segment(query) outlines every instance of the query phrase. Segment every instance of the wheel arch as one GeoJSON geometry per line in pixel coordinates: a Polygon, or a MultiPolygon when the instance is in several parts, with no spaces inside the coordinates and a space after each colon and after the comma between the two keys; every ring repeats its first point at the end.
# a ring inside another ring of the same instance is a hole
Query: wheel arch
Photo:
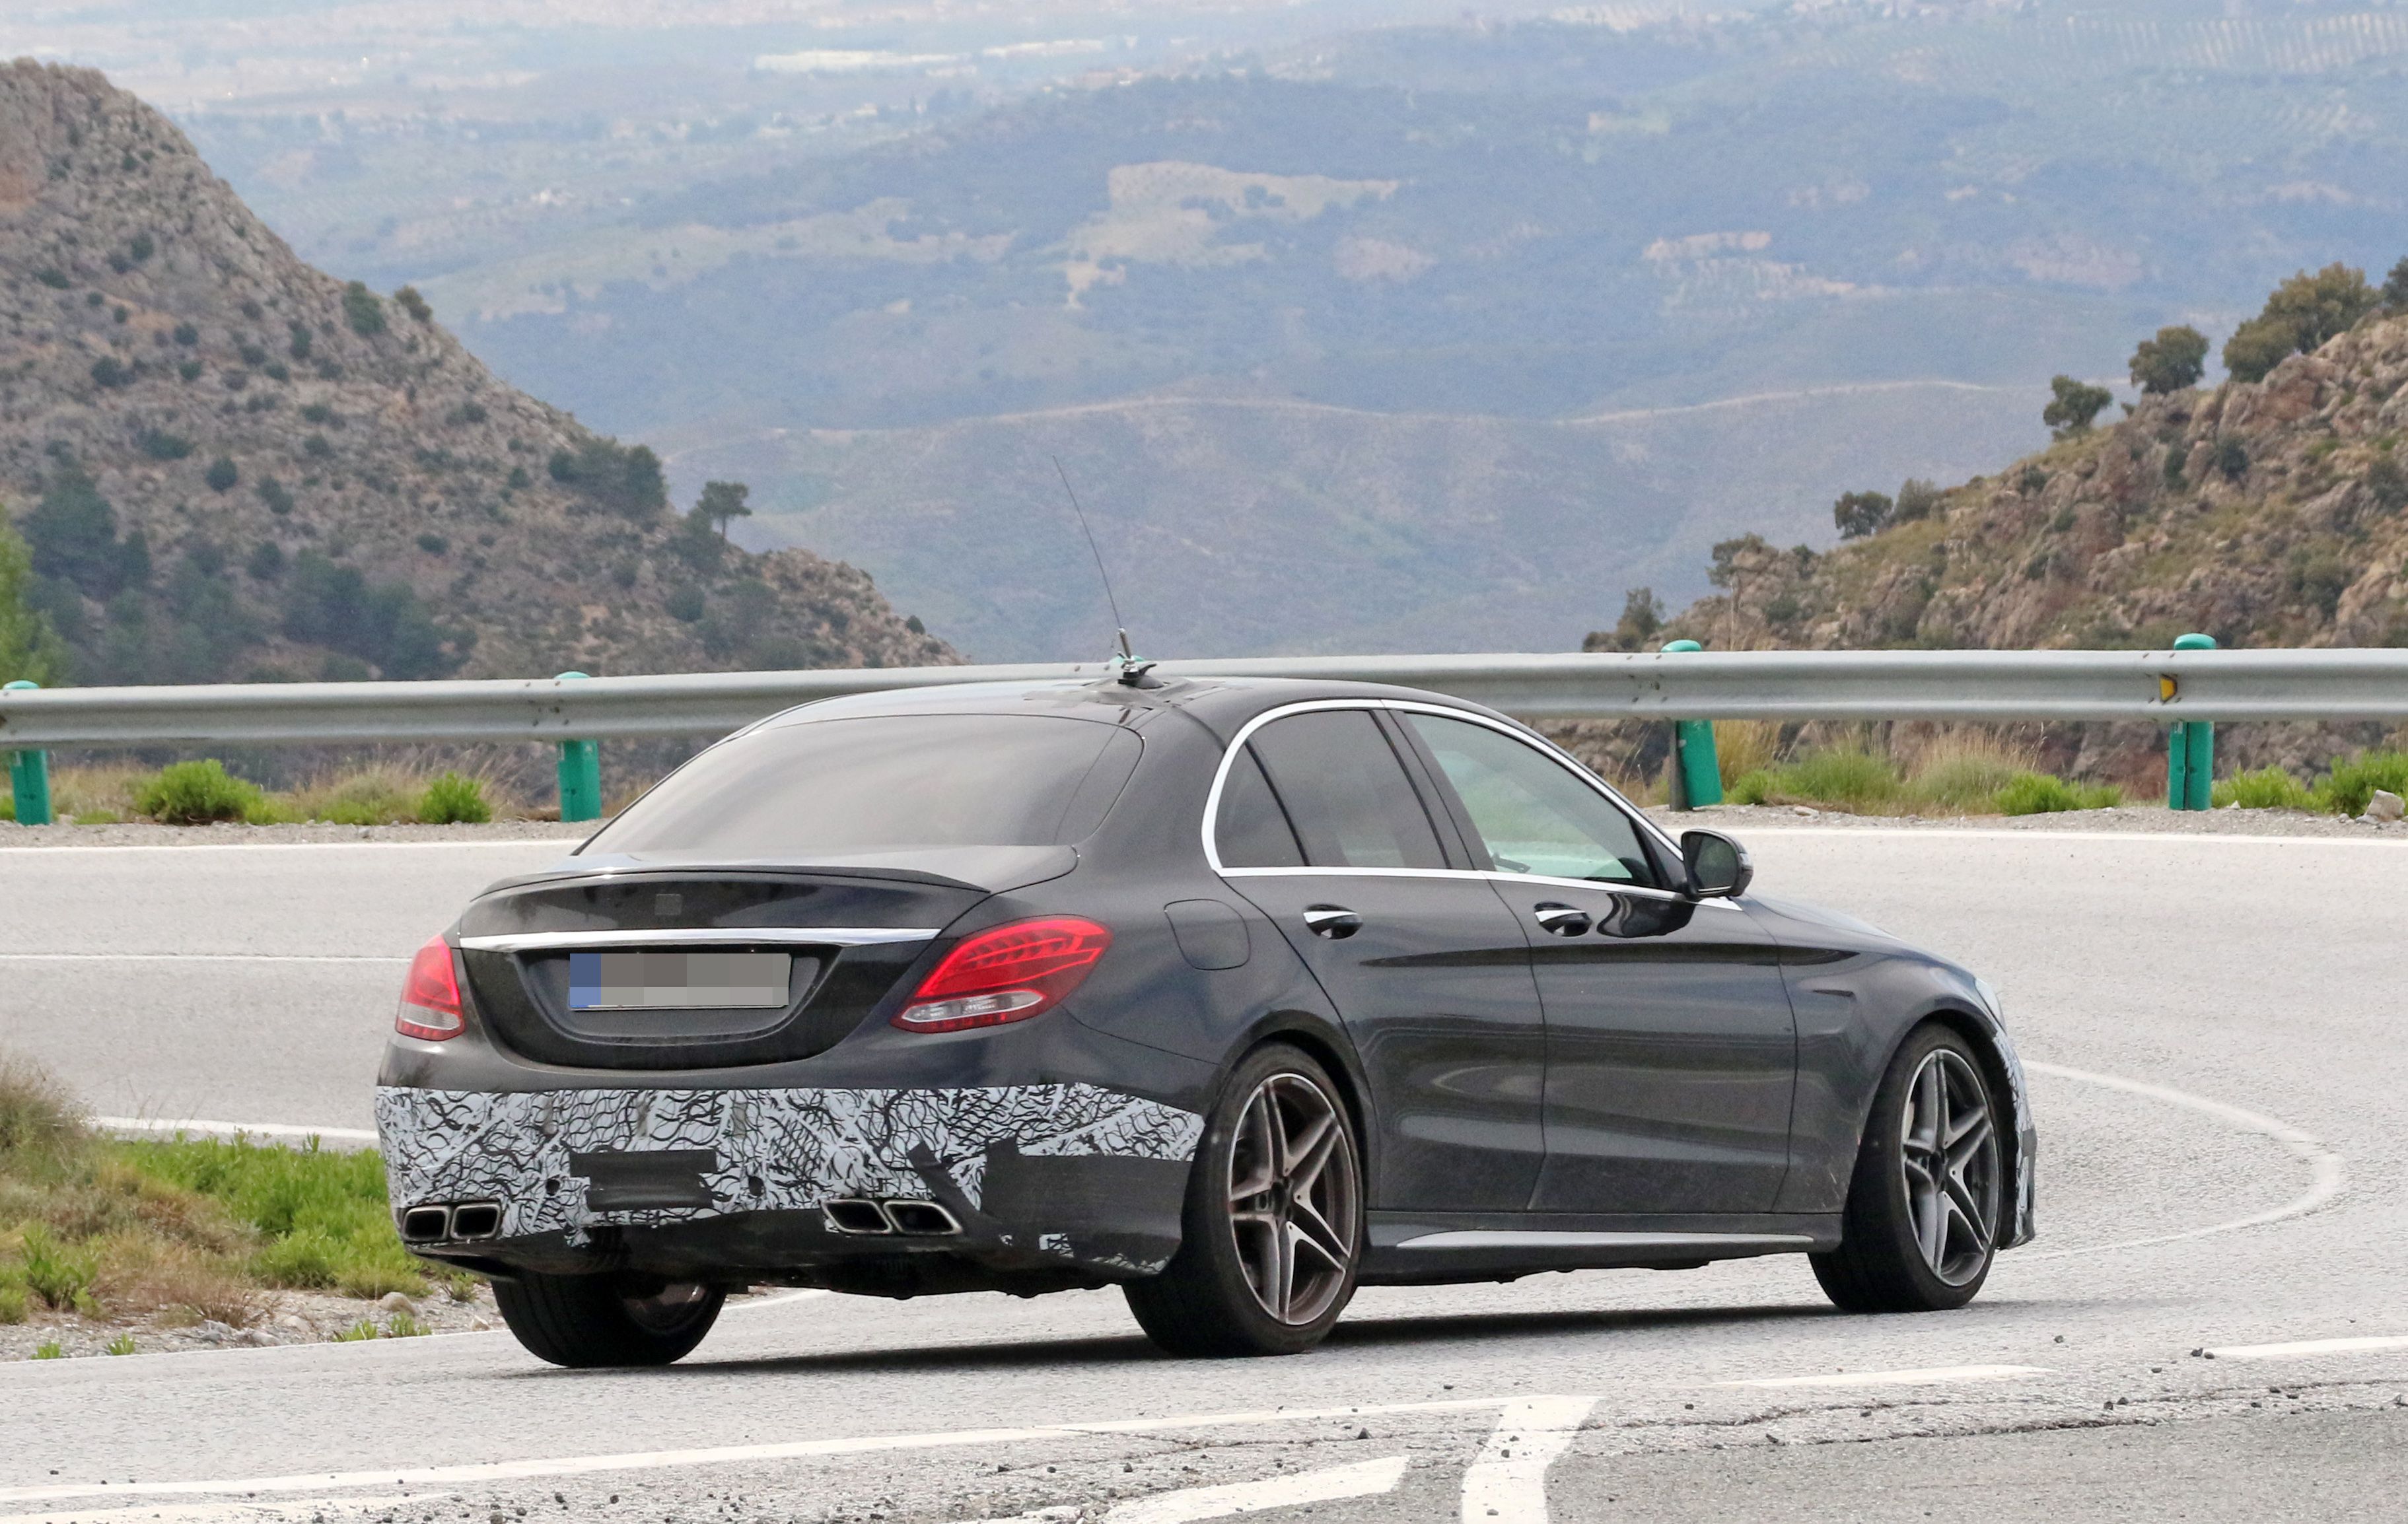
{"type": "MultiPolygon", "coordinates": [[[[2031,1192],[2035,1132],[2020,1064],[1992,1015],[1952,1000],[1941,1000],[1902,1024],[1884,1055],[1878,1073],[1885,1075],[1907,1042],[1926,1027],[1939,1026],[1964,1039],[1973,1050],[1993,1094],[2003,1098],[2009,1115],[2000,1132],[2006,1180],[2011,1196],[2010,1208],[2000,1214],[1993,1234],[1999,1248],[2013,1247],[2030,1239],[2031,1192]]],[[[1860,1148],[1865,1126],[1870,1125],[1870,1096],[1857,1130],[1860,1148]]]]}
{"type": "Polygon", "coordinates": [[[1366,1201],[1372,1200],[1381,1167],[1378,1133],[1371,1109],[1369,1088],[1351,1038],[1340,1028],[1312,1013],[1298,1011],[1269,1012],[1249,1029],[1244,1040],[1235,1044],[1215,1085],[1212,1105],[1216,1111],[1226,1093],[1228,1076],[1253,1053],[1275,1042],[1297,1047],[1320,1064],[1337,1086],[1354,1129],[1357,1157],[1362,1162],[1366,1201]]]}

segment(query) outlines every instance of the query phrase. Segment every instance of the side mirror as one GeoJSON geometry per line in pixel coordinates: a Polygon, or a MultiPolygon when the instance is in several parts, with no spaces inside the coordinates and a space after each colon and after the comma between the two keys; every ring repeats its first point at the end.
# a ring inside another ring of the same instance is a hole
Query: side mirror
{"type": "Polygon", "coordinates": [[[1744,892],[1753,878],[1753,864],[1749,854],[1736,840],[1716,831],[1698,829],[1684,832],[1680,839],[1687,883],[1684,890],[1691,898],[1735,897],[1744,892]]]}

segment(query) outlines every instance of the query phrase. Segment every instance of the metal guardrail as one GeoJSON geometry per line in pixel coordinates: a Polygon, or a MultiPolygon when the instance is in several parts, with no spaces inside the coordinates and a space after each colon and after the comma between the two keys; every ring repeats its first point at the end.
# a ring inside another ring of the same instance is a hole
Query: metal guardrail
{"type": "MultiPolygon", "coordinates": [[[[1681,719],[2034,720],[2322,720],[2408,719],[2408,649],[2274,649],[2118,651],[1786,651],[1303,657],[1161,662],[1162,676],[1351,679],[1404,685],[1455,694],[1528,719],[1681,719]]],[[[1101,663],[707,673],[623,677],[104,688],[0,692],[0,750],[158,745],[599,739],[724,734],[780,709],[816,699],[895,689],[999,680],[1098,678],[1111,670],[1101,663]]]]}

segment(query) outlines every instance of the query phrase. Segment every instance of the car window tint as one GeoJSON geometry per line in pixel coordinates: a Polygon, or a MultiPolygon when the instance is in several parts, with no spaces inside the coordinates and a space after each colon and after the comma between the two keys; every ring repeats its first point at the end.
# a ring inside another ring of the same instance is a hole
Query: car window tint
{"type": "Polygon", "coordinates": [[[605,827],[585,850],[597,853],[725,853],[746,858],[806,852],[966,846],[1053,846],[1078,842],[1096,830],[1136,764],[1142,747],[1134,735],[1111,724],[1051,716],[944,714],[883,716],[777,724],[739,735],[699,755],[605,827]]]}
{"type": "Polygon", "coordinates": [[[1232,758],[1223,786],[1215,832],[1215,847],[1223,867],[1295,867],[1305,862],[1297,838],[1250,748],[1240,748],[1232,758]]]}
{"type": "Polygon", "coordinates": [[[1326,867],[1439,869],[1446,865],[1434,830],[1398,758],[1371,715],[1363,709],[1308,712],[1275,720],[1255,734],[1251,743],[1301,843],[1308,865],[1326,867]]]}
{"type": "Polygon", "coordinates": [[[1570,878],[1650,883],[1654,876],[1634,823],[1607,799],[1558,762],[1505,734],[1470,722],[1410,712],[1404,717],[1436,759],[1499,871],[1570,878]]]}

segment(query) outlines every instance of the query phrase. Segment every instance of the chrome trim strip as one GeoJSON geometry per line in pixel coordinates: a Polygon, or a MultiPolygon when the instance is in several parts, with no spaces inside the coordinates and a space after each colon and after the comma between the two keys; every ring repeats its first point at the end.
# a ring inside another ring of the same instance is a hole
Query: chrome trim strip
{"type": "MultiPolygon", "coordinates": [[[[1470,710],[1418,701],[1357,698],[1304,701],[1265,712],[1243,724],[1225,748],[1207,796],[1200,833],[1202,847],[1209,866],[1223,877],[1312,875],[1488,879],[1499,883],[1554,885],[1612,892],[1629,892],[1675,902],[1687,899],[1682,894],[1647,886],[1487,871],[1373,868],[1285,867],[1229,868],[1218,857],[1214,829],[1226,776],[1236,755],[1254,731],[1275,719],[1312,711],[1354,709],[1420,712],[1484,726],[1531,748],[1569,769],[1581,781],[1598,792],[1677,862],[1682,855],[1677,842],[1653,819],[1572,756],[1536,733],[1470,710]]],[[[1716,896],[1689,903],[1737,910],[1739,906],[1727,897],[1716,896]]]]}
{"type": "Polygon", "coordinates": [[[686,946],[800,945],[853,947],[929,941],[939,934],[940,928],[674,928],[519,933],[462,936],[458,943],[466,950],[509,952],[640,947],[686,946]]]}
{"type": "Polygon", "coordinates": [[[1400,1242],[1395,1247],[1415,1249],[1570,1248],[1591,1247],[1623,1249],[1741,1247],[1813,1247],[1812,1236],[1794,1234],[1717,1233],[1662,1232],[1596,1232],[1458,1230],[1425,1234],[1400,1242]]]}

